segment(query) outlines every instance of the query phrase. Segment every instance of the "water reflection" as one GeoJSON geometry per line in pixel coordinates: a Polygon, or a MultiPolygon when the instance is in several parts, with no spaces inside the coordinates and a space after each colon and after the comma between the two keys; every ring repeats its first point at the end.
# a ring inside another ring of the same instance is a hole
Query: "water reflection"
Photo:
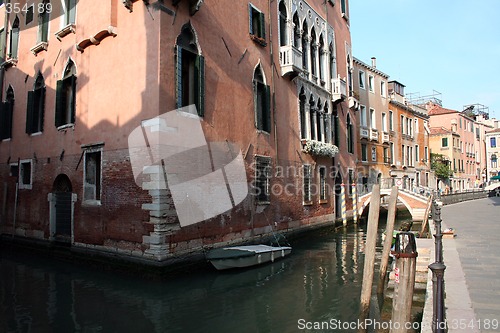
{"type": "Polygon", "coordinates": [[[331,319],[346,321],[356,320],[358,315],[363,262],[364,229],[355,226],[335,232],[332,228],[311,233],[293,242],[293,254],[285,259],[269,265],[241,271],[217,272],[206,264],[197,271],[154,280],[112,272],[99,271],[69,263],[3,248],[0,253],[0,332],[107,332],[111,331],[130,332],[231,332],[273,332],[296,331],[299,318],[308,321],[327,321],[331,319]]]}

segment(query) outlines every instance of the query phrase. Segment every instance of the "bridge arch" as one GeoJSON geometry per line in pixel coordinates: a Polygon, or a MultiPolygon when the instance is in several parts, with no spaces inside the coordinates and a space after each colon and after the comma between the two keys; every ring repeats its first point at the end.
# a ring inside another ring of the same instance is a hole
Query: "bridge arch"
{"type": "MultiPolygon", "coordinates": [[[[424,219],[426,210],[430,204],[429,198],[420,197],[412,193],[408,193],[405,191],[399,190],[397,198],[407,209],[411,215],[413,221],[420,221],[424,219]]],[[[358,215],[362,215],[364,211],[371,201],[371,192],[359,198],[359,204],[358,215]]],[[[381,197],[390,195],[390,190],[383,189],[380,193],[381,197]]]]}

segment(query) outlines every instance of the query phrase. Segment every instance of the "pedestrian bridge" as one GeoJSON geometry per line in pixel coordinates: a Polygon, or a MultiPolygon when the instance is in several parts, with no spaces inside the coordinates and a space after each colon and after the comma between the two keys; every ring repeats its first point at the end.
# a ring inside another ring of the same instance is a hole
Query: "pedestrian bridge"
{"type": "MultiPolygon", "coordinates": [[[[428,215],[430,204],[431,206],[431,196],[427,197],[404,189],[398,188],[398,201],[402,203],[407,208],[411,215],[413,221],[423,221],[425,216],[428,215]]],[[[365,208],[369,206],[371,200],[372,192],[369,192],[359,197],[358,202],[358,216],[362,215],[365,209],[365,208]]],[[[391,192],[391,189],[380,189],[380,194],[381,198],[385,196],[389,196],[391,192]]]]}

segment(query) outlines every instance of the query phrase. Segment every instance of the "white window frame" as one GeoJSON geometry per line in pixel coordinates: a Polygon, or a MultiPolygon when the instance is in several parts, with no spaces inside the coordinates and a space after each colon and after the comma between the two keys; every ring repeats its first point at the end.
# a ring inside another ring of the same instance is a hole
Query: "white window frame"
{"type": "Polygon", "coordinates": [[[366,128],[367,126],[367,117],[366,106],[364,105],[360,105],[360,126],[366,128]]]}
{"type": "Polygon", "coordinates": [[[394,131],[394,116],[393,118],[394,112],[391,110],[389,110],[389,131],[394,131]]]}
{"type": "Polygon", "coordinates": [[[319,204],[323,204],[328,202],[328,196],[327,175],[327,171],[326,167],[322,166],[321,165],[318,169],[319,192],[319,204]],[[321,173],[323,170],[323,178],[321,173]],[[322,197],[323,194],[323,199],[322,197]]]}
{"type": "Polygon", "coordinates": [[[395,164],[395,146],[393,142],[390,142],[390,164],[393,165],[395,164]]]}
{"type": "Polygon", "coordinates": [[[418,163],[419,163],[419,145],[415,145],[415,162],[418,163]]]}
{"type": "Polygon", "coordinates": [[[382,113],[382,130],[385,134],[386,133],[388,132],[387,119],[387,115],[384,111],[384,113],[382,113]]]}
{"type": "Polygon", "coordinates": [[[381,95],[383,98],[386,98],[387,94],[386,93],[386,86],[385,81],[381,81],[380,85],[380,89],[381,95]]]}
{"type": "Polygon", "coordinates": [[[371,160],[372,162],[376,162],[377,161],[377,157],[376,146],[372,146],[371,149],[371,160]]]}
{"type": "Polygon", "coordinates": [[[303,164],[302,169],[303,190],[305,189],[306,185],[306,178],[308,181],[307,187],[308,189],[308,196],[306,196],[306,192],[304,190],[303,193],[303,205],[312,205],[312,192],[311,194],[312,188],[312,184],[313,166],[310,164],[303,164]],[[306,172],[306,169],[308,169],[308,172],[306,172]]]}
{"type": "Polygon", "coordinates": [[[19,189],[32,189],[33,179],[33,163],[32,159],[25,159],[19,161],[18,170],[19,174],[18,175],[18,179],[19,189]],[[29,163],[30,165],[30,179],[29,177],[30,182],[28,183],[24,183],[23,180],[24,171],[23,164],[27,164],[29,163]]]}
{"type": "Polygon", "coordinates": [[[271,196],[270,190],[272,173],[271,169],[272,165],[271,157],[267,156],[259,155],[255,155],[255,186],[260,190],[262,189],[257,186],[257,181],[259,181],[260,172],[259,168],[259,164],[262,163],[264,169],[261,169],[264,171],[265,181],[264,189],[266,198],[268,200],[260,200],[258,196],[256,196],[256,203],[259,205],[266,205],[270,204],[271,196]]]}
{"type": "Polygon", "coordinates": [[[359,77],[358,75],[359,81],[359,88],[365,90],[366,88],[366,75],[364,71],[360,70],[359,71],[359,77]]]}
{"type": "Polygon", "coordinates": [[[361,145],[361,161],[364,162],[368,162],[368,154],[367,145],[363,143],[361,145]]]}
{"type": "Polygon", "coordinates": [[[84,205],[93,206],[100,206],[102,201],[102,196],[103,166],[103,145],[101,144],[99,145],[92,145],[84,147],[83,158],[83,187],[82,189],[83,193],[82,199],[84,205]],[[99,153],[100,155],[99,176],[100,174],[99,180],[100,184],[99,185],[99,199],[86,199],[85,193],[86,194],[85,189],[87,172],[86,168],[87,164],[87,154],[92,154],[95,153],[99,153]]]}
{"type": "Polygon", "coordinates": [[[376,129],[376,114],[375,109],[371,108],[369,110],[370,124],[370,128],[372,129],[376,129]]]}
{"type": "Polygon", "coordinates": [[[368,83],[369,91],[372,93],[374,93],[375,77],[373,75],[369,75],[368,78],[368,83]]]}

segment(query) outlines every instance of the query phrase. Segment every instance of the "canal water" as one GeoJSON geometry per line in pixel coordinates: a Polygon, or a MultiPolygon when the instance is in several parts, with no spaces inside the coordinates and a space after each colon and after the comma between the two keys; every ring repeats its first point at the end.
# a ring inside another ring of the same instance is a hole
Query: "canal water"
{"type": "MultiPolygon", "coordinates": [[[[365,227],[361,225],[337,229],[325,228],[304,234],[292,240],[293,252],[287,258],[265,266],[242,270],[219,272],[207,264],[194,271],[181,272],[171,276],[152,279],[108,270],[97,269],[33,253],[0,247],[0,332],[295,332],[307,322],[332,321],[352,322],[357,320],[359,313],[359,303],[363,269],[365,227]]],[[[379,238],[378,257],[381,251],[381,242],[379,238]]]]}

